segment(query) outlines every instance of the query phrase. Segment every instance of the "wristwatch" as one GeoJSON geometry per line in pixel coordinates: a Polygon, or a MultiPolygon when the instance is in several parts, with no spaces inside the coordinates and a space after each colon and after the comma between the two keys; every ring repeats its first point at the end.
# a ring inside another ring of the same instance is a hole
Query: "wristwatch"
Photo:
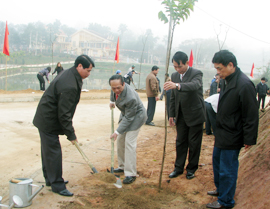
{"type": "Polygon", "coordinates": [[[179,89],[179,84],[177,83],[175,84],[177,89],[179,89]]]}

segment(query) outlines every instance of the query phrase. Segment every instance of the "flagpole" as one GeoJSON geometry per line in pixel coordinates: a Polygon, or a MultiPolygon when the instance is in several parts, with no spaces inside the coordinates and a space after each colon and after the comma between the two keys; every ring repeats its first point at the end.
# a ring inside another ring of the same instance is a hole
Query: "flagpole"
{"type": "Polygon", "coordinates": [[[114,74],[115,62],[115,61],[114,59],[114,63],[112,75],[114,74]]]}
{"type": "Polygon", "coordinates": [[[113,74],[114,74],[115,62],[116,59],[118,64],[119,62],[119,36],[118,38],[116,49],[116,52],[114,62],[113,70],[113,74]]]}
{"type": "Polygon", "coordinates": [[[5,89],[7,92],[7,55],[4,57],[6,57],[6,61],[5,70],[6,68],[5,75],[6,73],[5,78],[5,89]]]}

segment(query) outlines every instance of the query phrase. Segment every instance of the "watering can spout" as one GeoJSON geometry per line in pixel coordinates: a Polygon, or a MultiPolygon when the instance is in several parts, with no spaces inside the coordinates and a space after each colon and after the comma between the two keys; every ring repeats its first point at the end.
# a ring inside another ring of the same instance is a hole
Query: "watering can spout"
{"type": "Polygon", "coordinates": [[[42,185],[39,189],[34,192],[36,193],[34,193],[30,196],[28,200],[29,202],[41,191],[44,187],[44,185],[42,185]]]}

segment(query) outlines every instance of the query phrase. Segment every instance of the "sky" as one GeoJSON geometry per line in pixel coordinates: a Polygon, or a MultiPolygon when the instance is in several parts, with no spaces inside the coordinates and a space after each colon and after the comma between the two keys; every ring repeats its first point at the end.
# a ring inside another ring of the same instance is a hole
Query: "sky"
{"type": "MultiPolygon", "coordinates": [[[[255,68],[265,65],[270,61],[270,27],[268,23],[270,19],[270,0],[264,0],[248,1],[246,0],[199,0],[195,4],[194,11],[190,14],[189,18],[176,27],[174,37],[173,46],[176,47],[183,41],[188,39],[205,38],[215,38],[219,31],[221,39],[224,39],[227,30],[226,44],[235,55],[238,60],[238,63],[251,68],[253,61],[255,64],[255,68]],[[243,61],[249,56],[249,61],[243,61]]],[[[164,10],[164,6],[161,4],[162,0],[138,0],[134,1],[128,0],[81,0],[77,2],[60,0],[48,0],[41,3],[35,0],[26,0],[22,1],[16,0],[11,0],[3,2],[0,18],[1,21],[7,21],[14,24],[25,24],[40,21],[46,23],[52,23],[57,19],[63,24],[79,29],[87,27],[89,23],[97,23],[109,27],[116,32],[120,24],[126,24],[130,30],[139,35],[145,33],[146,29],[151,29],[155,36],[159,36],[161,39],[168,34],[168,24],[165,24],[158,19],[158,12],[164,10]]]]}

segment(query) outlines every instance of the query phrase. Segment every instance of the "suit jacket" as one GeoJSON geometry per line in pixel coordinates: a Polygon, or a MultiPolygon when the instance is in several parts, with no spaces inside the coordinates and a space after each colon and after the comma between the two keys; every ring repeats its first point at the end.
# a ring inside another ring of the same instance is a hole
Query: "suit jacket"
{"type": "Polygon", "coordinates": [[[122,92],[119,96],[117,100],[115,98],[115,94],[112,90],[111,93],[110,100],[114,102],[115,102],[115,104],[121,112],[119,120],[119,127],[117,128],[117,132],[121,134],[125,133],[125,132],[137,130],[139,128],[146,122],[147,118],[146,110],[137,92],[128,85],[126,83],[124,89],[122,92]]]}
{"type": "Polygon", "coordinates": [[[82,79],[75,67],[73,67],[59,74],[51,83],[41,98],[37,108],[36,113],[33,120],[33,124],[39,129],[44,132],[52,134],[61,135],[65,134],[69,140],[75,140],[76,137],[72,123],[72,119],[75,112],[76,107],[80,99],[81,90],[82,86],[82,79]]]}
{"type": "Polygon", "coordinates": [[[188,127],[189,126],[194,126],[205,122],[205,108],[203,96],[203,86],[202,79],[203,73],[199,70],[190,67],[186,73],[183,77],[182,82],[180,79],[180,75],[178,72],[174,72],[171,77],[172,82],[176,83],[180,83],[181,87],[180,90],[176,89],[172,89],[170,104],[170,117],[176,117],[176,123],[181,112],[188,127]]]}

